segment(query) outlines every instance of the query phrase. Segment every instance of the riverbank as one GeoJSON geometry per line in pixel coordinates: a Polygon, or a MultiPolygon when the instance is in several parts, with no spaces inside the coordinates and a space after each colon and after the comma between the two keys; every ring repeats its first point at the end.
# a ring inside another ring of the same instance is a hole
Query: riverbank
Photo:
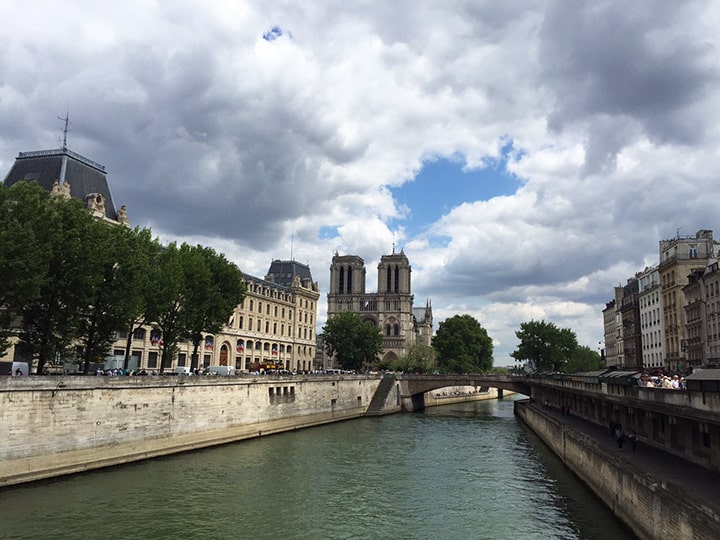
{"type": "Polygon", "coordinates": [[[606,505],[642,539],[680,539],[715,538],[720,527],[720,475],[657,449],[640,445],[635,453],[629,445],[620,450],[606,428],[574,416],[566,416],[555,410],[547,411],[524,400],[515,402],[515,414],[553,450],[568,468],[587,484],[606,505]]]}
{"type": "MultiPolygon", "coordinates": [[[[276,433],[360,417],[364,415],[382,379],[378,377],[341,375],[335,376],[281,377],[32,377],[0,377],[0,432],[7,434],[0,441],[0,487],[136,461],[276,433]]],[[[385,414],[401,411],[398,389],[392,384],[377,405],[385,414]]]]}

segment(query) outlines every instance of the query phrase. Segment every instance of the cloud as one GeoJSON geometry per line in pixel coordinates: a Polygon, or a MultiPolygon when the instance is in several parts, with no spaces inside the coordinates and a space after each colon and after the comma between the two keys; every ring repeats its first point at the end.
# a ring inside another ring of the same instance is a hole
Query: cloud
{"type": "MultiPolygon", "coordinates": [[[[55,118],[71,112],[70,148],[106,166],[115,203],[128,205],[132,223],[150,227],[164,239],[202,241],[228,254],[246,272],[262,277],[273,259],[291,257],[308,263],[325,294],[334,251],[364,256],[370,282],[380,255],[402,247],[412,261],[415,301],[431,298],[437,321],[461,311],[475,315],[496,341],[496,363],[506,364],[515,343],[514,332],[524,320],[544,318],[576,331],[581,342],[593,348],[602,337],[602,309],[616,286],[656,259],[659,239],[714,226],[718,133],[718,8],[709,2],[635,2],[550,3],[454,1],[450,3],[364,2],[360,5],[317,3],[289,5],[254,2],[208,4],[192,0],[169,4],[76,2],[61,8],[45,0],[26,5],[14,0],[0,4],[0,17],[14,29],[0,36],[0,169],[8,171],[17,152],[59,146],[60,122],[55,118]],[[404,218],[423,219],[419,209],[403,207],[393,195],[395,189],[413,180],[425,161],[451,158],[472,169],[500,163],[521,184],[516,193],[482,200],[467,196],[462,204],[432,200],[443,212],[410,237],[404,218]]],[[[324,302],[317,321],[324,323],[324,302]]]]}

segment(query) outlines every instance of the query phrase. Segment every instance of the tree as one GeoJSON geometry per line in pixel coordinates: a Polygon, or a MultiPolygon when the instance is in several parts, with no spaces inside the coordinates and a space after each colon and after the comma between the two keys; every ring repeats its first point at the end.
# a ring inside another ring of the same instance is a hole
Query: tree
{"type": "Polygon", "coordinates": [[[456,315],[440,323],[438,330],[432,341],[432,345],[438,355],[437,365],[443,371],[454,373],[466,373],[485,372],[492,368],[493,362],[493,347],[492,340],[488,335],[486,330],[471,315],[456,315]]]}
{"type": "Polygon", "coordinates": [[[529,363],[537,372],[564,371],[568,362],[578,347],[575,333],[568,329],[561,329],[552,323],[532,320],[521,324],[520,330],[516,331],[516,335],[520,342],[517,348],[511,355],[515,360],[529,363]]]}
{"type": "Polygon", "coordinates": [[[50,210],[50,194],[35,184],[27,182],[19,182],[8,189],[0,183],[0,277],[0,307],[0,355],[7,349],[11,323],[25,304],[38,298],[42,284],[48,271],[47,240],[43,235],[42,223],[50,210]]]}
{"type": "Polygon", "coordinates": [[[21,318],[20,344],[30,356],[38,358],[37,373],[42,373],[45,364],[71,353],[81,334],[81,320],[88,306],[94,301],[95,286],[100,280],[101,266],[93,264],[94,258],[92,252],[99,237],[102,224],[95,221],[78,200],[57,198],[50,198],[48,204],[42,206],[43,214],[33,221],[38,247],[46,261],[46,266],[41,269],[36,294],[29,295],[24,299],[17,299],[11,310],[21,318]]]}
{"type": "Polygon", "coordinates": [[[122,262],[120,276],[122,280],[124,293],[122,300],[125,318],[118,327],[126,330],[127,334],[124,356],[124,368],[128,369],[134,333],[137,330],[150,323],[146,316],[147,304],[151,291],[150,270],[162,250],[162,246],[158,240],[152,238],[152,232],[148,229],[136,229],[132,230],[124,247],[130,252],[130,257],[122,262]]]}
{"type": "Polygon", "coordinates": [[[182,311],[185,306],[186,285],[183,265],[186,261],[189,248],[185,243],[180,248],[173,242],[160,251],[151,267],[148,283],[146,317],[160,334],[162,342],[162,354],[160,364],[160,372],[170,365],[180,339],[186,332],[182,324],[182,311]]]}
{"type": "Polygon", "coordinates": [[[90,362],[94,359],[102,359],[109,353],[118,329],[127,328],[127,320],[132,320],[138,316],[138,310],[144,310],[145,278],[148,273],[149,264],[148,253],[156,249],[149,230],[134,229],[97,222],[100,234],[88,259],[88,263],[97,266],[98,270],[95,274],[94,293],[81,321],[80,325],[83,354],[84,372],[88,373],[90,362]]]}
{"type": "Polygon", "coordinates": [[[329,355],[335,355],[338,362],[343,369],[350,370],[362,370],[366,364],[372,364],[376,362],[378,357],[382,352],[382,345],[383,337],[379,328],[371,323],[363,322],[359,315],[350,311],[339,313],[327,321],[323,328],[325,348],[329,355]]]}
{"type": "Polygon", "coordinates": [[[602,359],[599,353],[586,346],[578,346],[574,354],[572,354],[564,370],[569,373],[574,373],[600,370],[604,367],[602,359]]]}
{"type": "Polygon", "coordinates": [[[217,253],[211,248],[198,245],[189,249],[184,267],[187,290],[186,307],[183,311],[183,324],[186,330],[185,336],[193,343],[193,349],[191,365],[193,369],[197,367],[198,350],[204,333],[215,334],[223,328],[236,307],[244,297],[246,288],[243,281],[243,275],[237,266],[226,259],[224,255],[217,253]]]}
{"type": "Polygon", "coordinates": [[[436,351],[431,346],[423,345],[413,345],[408,351],[407,355],[397,361],[396,365],[391,365],[390,368],[395,371],[400,371],[416,373],[428,373],[432,372],[436,364],[436,351]]]}

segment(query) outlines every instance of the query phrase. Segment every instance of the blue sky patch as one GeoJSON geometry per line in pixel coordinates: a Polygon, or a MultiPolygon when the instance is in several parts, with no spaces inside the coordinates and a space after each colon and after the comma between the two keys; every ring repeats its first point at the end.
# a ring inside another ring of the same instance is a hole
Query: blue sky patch
{"type": "Polygon", "coordinates": [[[425,164],[414,180],[391,190],[398,205],[405,205],[411,210],[406,219],[396,220],[391,226],[401,225],[405,227],[409,235],[413,236],[422,231],[452,209],[466,202],[489,200],[494,197],[514,194],[521,185],[520,181],[506,170],[508,155],[512,143],[503,148],[502,158],[489,163],[485,168],[463,171],[464,161],[442,158],[425,164]]]}

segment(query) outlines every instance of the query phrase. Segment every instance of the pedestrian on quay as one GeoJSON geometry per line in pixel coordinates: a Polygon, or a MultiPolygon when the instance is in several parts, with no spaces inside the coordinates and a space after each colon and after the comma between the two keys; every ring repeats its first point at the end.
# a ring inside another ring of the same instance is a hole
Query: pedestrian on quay
{"type": "Polygon", "coordinates": [[[634,431],[629,434],[628,439],[630,440],[633,452],[635,452],[637,448],[637,443],[638,441],[636,433],[634,431]]]}
{"type": "Polygon", "coordinates": [[[620,424],[617,424],[616,427],[615,435],[619,450],[622,450],[625,439],[625,435],[620,424]]]}

